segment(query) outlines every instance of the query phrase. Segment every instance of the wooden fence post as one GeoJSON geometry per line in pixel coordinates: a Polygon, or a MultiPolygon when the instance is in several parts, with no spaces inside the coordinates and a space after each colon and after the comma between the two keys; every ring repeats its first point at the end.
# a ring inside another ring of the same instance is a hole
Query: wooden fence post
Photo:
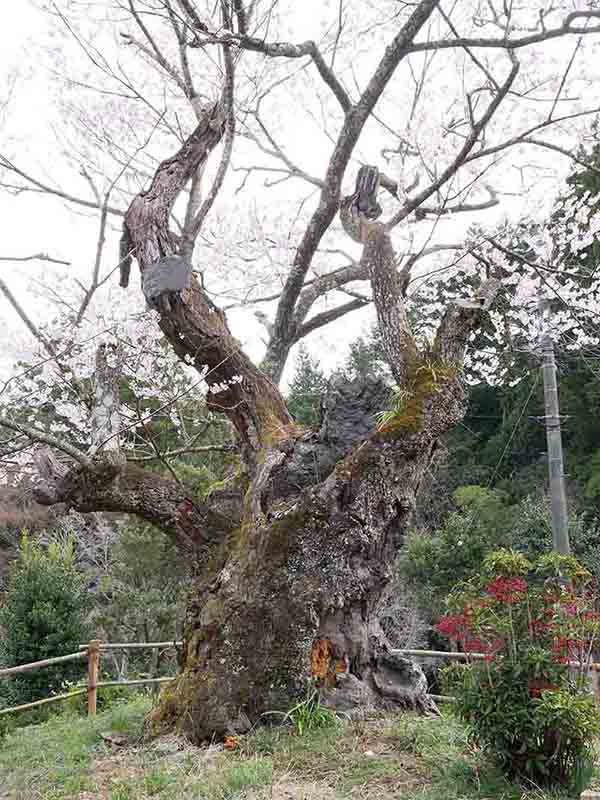
{"type": "Polygon", "coordinates": [[[88,716],[96,715],[97,705],[97,687],[99,674],[100,656],[100,640],[93,640],[89,642],[87,649],[88,659],[88,675],[87,686],[88,708],[88,716]]]}

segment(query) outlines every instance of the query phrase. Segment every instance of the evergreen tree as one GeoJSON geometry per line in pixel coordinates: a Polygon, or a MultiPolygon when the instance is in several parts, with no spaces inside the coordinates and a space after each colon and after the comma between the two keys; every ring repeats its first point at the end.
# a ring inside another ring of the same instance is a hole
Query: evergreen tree
{"type": "Polygon", "coordinates": [[[319,413],[321,398],[326,389],[327,381],[316,359],[312,357],[305,346],[301,344],[296,357],[295,368],[295,373],[291,383],[287,400],[289,409],[296,421],[301,424],[311,427],[317,426],[319,422],[319,413]]]}
{"type": "MultiPolygon", "coordinates": [[[[4,604],[0,610],[0,624],[4,630],[0,647],[0,663],[4,666],[13,666],[77,652],[79,644],[90,639],[86,618],[90,600],[83,577],[76,567],[74,540],[52,543],[46,550],[38,543],[31,541],[25,532],[18,558],[13,567],[4,604]]],[[[2,699],[8,705],[24,703],[58,692],[66,681],[81,677],[83,672],[82,662],[70,662],[15,676],[1,684],[2,699]]]]}
{"type": "Polygon", "coordinates": [[[384,362],[380,331],[376,323],[366,335],[362,335],[350,343],[348,356],[343,371],[350,378],[372,376],[379,376],[387,371],[384,362]]]}

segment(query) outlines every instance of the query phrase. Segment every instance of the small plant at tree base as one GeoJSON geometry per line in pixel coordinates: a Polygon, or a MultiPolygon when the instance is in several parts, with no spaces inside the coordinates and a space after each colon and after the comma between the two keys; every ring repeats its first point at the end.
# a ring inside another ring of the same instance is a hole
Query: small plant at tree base
{"type": "Polygon", "coordinates": [[[268,712],[271,714],[277,714],[282,716],[282,722],[290,721],[293,726],[296,733],[301,736],[310,731],[322,728],[332,727],[338,724],[339,719],[334,712],[321,704],[318,689],[310,685],[305,699],[299,702],[287,712],[268,712]]]}
{"type": "Polygon", "coordinates": [[[588,668],[600,633],[598,598],[592,585],[592,576],[573,558],[553,554],[542,557],[534,564],[515,551],[500,550],[485,558],[481,575],[458,588],[448,599],[449,614],[438,624],[438,631],[450,639],[460,641],[466,652],[485,653],[485,659],[447,668],[444,676],[450,691],[455,694],[457,715],[468,724],[474,737],[509,775],[527,779],[538,785],[559,784],[578,788],[590,777],[593,763],[592,741],[600,732],[600,711],[587,687],[588,668]]]}

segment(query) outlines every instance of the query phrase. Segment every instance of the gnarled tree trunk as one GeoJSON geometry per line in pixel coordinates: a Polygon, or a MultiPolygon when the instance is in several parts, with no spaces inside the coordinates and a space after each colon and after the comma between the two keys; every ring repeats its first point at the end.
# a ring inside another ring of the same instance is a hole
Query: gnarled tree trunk
{"type": "Polygon", "coordinates": [[[379,598],[395,572],[405,535],[411,526],[422,478],[429,466],[438,435],[463,413],[463,394],[458,380],[451,378],[434,395],[422,397],[424,426],[411,432],[412,420],[386,433],[373,432],[365,441],[361,425],[373,427],[373,417],[388,390],[378,382],[339,385],[330,393],[331,416],[326,416],[320,434],[306,434],[289,443],[289,447],[271,450],[248,491],[246,508],[241,525],[224,544],[219,558],[209,565],[195,590],[187,612],[183,674],[165,694],[152,720],[155,726],[178,724],[195,741],[247,729],[267,712],[287,710],[314,680],[328,704],[348,712],[390,707],[430,708],[424,676],[411,662],[392,653],[379,624],[379,598]],[[437,414],[442,407],[445,411],[441,423],[437,414]]]}
{"type": "MultiPolygon", "coordinates": [[[[413,338],[404,307],[405,280],[399,276],[388,228],[360,212],[360,204],[374,209],[375,199],[357,204],[355,194],[341,202],[341,219],[348,234],[364,244],[362,267],[370,277],[386,358],[402,395],[386,424],[376,429],[375,415],[390,404],[390,388],[378,379],[334,384],[325,400],[320,431],[303,431],[295,426],[276,384],[249,360],[231,334],[224,315],[211,302],[193,276],[180,292],[166,288],[156,299],[161,328],[179,356],[191,358],[200,371],[206,369],[212,407],[228,415],[238,433],[245,470],[237,499],[211,498],[212,505],[202,503],[173,482],[136,468],[101,450],[81,458],[69,471],[47,458],[40,461],[44,479],[37,496],[44,503],[67,502],[80,510],[120,510],[136,513],[173,534],[183,547],[192,548],[201,565],[187,609],[182,674],[165,692],[150,722],[154,731],[175,725],[196,742],[249,728],[269,712],[287,710],[314,680],[328,704],[351,713],[382,707],[432,708],[421,669],[392,651],[379,624],[379,602],[396,571],[404,539],[413,522],[422,479],[431,464],[438,441],[465,413],[461,368],[468,338],[483,314],[479,303],[448,307],[434,342],[423,350],[413,338]]],[[[216,139],[212,128],[202,122],[179,153],[160,166],[149,191],[136,196],[125,218],[126,235],[145,279],[164,257],[176,257],[176,244],[165,225],[177,193],[171,183],[178,174],[179,186],[197,168],[216,139]]]]}

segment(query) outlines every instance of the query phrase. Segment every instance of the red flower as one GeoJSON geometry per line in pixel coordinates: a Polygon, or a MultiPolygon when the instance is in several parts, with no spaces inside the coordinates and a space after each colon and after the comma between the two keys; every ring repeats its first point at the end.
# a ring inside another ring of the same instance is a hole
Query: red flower
{"type": "Polygon", "coordinates": [[[535,635],[542,635],[550,630],[551,626],[546,622],[542,619],[538,618],[532,621],[531,625],[532,633],[535,635]]]}
{"type": "Polygon", "coordinates": [[[522,600],[521,596],[527,592],[528,588],[526,581],[522,578],[507,578],[499,577],[487,587],[487,592],[494,597],[496,601],[507,604],[513,604],[522,600]]]}
{"type": "Polygon", "coordinates": [[[465,615],[448,615],[440,620],[440,621],[436,626],[436,630],[447,638],[460,640],[466,638],[470,629],[465,615]]]}
{"type": "Polygon", "coordinates": [[[484,641],[477,638],[465,638],[463,646],[465,652],[470,653],[486,653],[490,645],[484,641]]]}
{"type": "Polygon", "coordinates": [[[562,608],[565,613],[570,616],[577,616],[579,610],[577,605],[573,603],[568,604],[562,604],[562,608]]]}

